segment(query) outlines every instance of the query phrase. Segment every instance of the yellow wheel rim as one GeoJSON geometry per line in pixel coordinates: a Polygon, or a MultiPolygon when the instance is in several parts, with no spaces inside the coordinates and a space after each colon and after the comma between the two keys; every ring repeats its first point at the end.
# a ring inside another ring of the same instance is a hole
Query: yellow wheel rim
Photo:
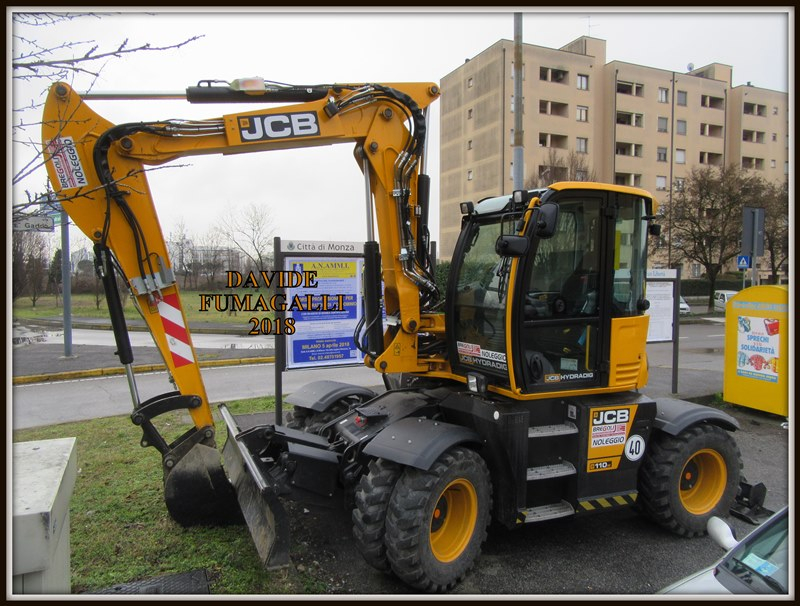
{"type": "Polygon", "coordinates": [[[478,503],[477,494],[472,483],[464,479],[456,479],[449,484],[440,495],[431,517],[430,532],[430,544],[433,555],[439,562],[451,562],[458,558],[466,548],[474,533],[478,512],[478,503]]]}
{"type": "Polygon", "coordinates": [[[683,467],[680,480],[680,499],[685,509],[690,513],[696,515],[706,514],[713,510],[720,500],[725,490],[727,482],[727,470],[724,459],[717,451],[710,449],[703,449],[694,454],[683,467]]]}

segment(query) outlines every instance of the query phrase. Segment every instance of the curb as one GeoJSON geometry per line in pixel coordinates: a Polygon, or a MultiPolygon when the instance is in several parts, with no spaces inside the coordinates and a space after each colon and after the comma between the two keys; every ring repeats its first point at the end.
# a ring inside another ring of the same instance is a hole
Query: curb
{"type": "MultiPolygon", "coordinates": [[[[240,336],[244,336],[248,335],[246,327],[218,325],[213,326],[189,325],[190,332],[194,334],[224,334],[240,336]]],[[[63,329],[64,324],[63,320],[59,320],[43,318],[32,318],[22,320],[18,319],[14,321],[42,328],[63,329]]],[[[71,325],[72,329],[113,330],[109,321],[99,320],[96,322],[88,322],[79,318],[72,320],[71,325]]],[[[126,321],[126,327],[129,332],[147,332],[150,330],[143,321],[126,321]]]]}
{"type": "MultiPolygon", "coordinates": [[[[121,375],[125,374],[125,369],[121,367],[104,368],[35,375],[29,375],[13,377],[12,384],[17,385],[40,383],[65,380],[75,380],[79,379],[121,375]]],[[[225,360],[204,361],[198,363],[200,368],[235,366],[270,363],[274,363],[274,356],[266,357],[225,360]]],[[[163,364],[151,364],[147,365],[138,365],[133,367],[133,372],[159,372],[166,371],[167,367],[163,364]]]]}

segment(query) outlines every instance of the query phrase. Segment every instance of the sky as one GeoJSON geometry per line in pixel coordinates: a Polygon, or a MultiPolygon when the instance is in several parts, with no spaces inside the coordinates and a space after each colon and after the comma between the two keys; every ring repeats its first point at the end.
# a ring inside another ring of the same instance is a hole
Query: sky
{"type": "MultiPolygon", "coordinates": [[[[181,91],[203,79],[231,80],[251,76],[294,84],[349,82],[435,82],[500,39],[513,40],[513,10],[479,9],[412,11],[361,8],[331,12],[312,10],[243,9],[226,12],[153,9],[150,13],[115,7],[56,26],[24,30],[14,26],[6,41],[14,55],[20,47],[17,35],[51,49],[66,41],[93,41],[102,49],[114,48],[127,38],[129,46],[176,44],[197,35],[203,37],[177,50],[136,54],[106,62],[96,83],[79,76],[72,84],[77,91],[181,91]]],[[[181,159],[179,167],[150,173],[150,184],[163,230],[168,237],[181,221],[197,242],[227,214],[240,212],[250,203],[261,205],[270,214],[275,234],[285,239],[363,241],[366,235],[363,181],[349,144],[329,147],[224,157],[214,156],[181,159]]],[[[788,9],[714,8],[676,11],[628,8],[614,10],[590,9],[523,10],[523,42],[556,49],[585,34],[608,41],[606,61],[623,61],[678,72],[716,62],[733,66],[733,82],[788,92],[793,84],[794,16],[788,9]]],[[[243,106],[191,105],[182,101],[89,101],[94,110],[114,123],[179,118],[214,118],[237,111],[243,106]]],[[[428,170],[432,177],[431,235],[438,238],[438,102],[431,107],[428,170]]],[[[7,69],[12,92],[7,104],[17,108],[43,100],[43,84],[21,82],[7,69]]],[[[42,169],[10,190],[8,199],[24,200],[25,192],[44,192],[46,176],[42,169]]],[[[10,142],[11,170],[18,169],[29,155],[25,147],[10,142]]],[[[8,120],[37,120],[40,113],[8,113],[8,120]]],[[[38,141],[37,129],[29,135],[38,141]]]]}

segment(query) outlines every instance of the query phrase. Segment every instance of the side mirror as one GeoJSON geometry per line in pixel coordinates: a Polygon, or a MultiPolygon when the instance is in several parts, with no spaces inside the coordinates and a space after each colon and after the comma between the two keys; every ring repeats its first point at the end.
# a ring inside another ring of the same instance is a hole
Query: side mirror
{"type": "Polygon", "coordinates": [[[721,519],[713,515],[707,522],[707,530],[709,534],[716,543],[726,551],[730,550],[738,544],[738,543],[730,527],[721,519]]]}
{"type": "Polygon", "coordinates": [[[552,237],[555,233],[559,210],[559,205],[552,203],[546,203],[538,207],[538,214],[536,219],[537,223],[535,227],[535,235],[540,238],[545,239],[552,237]]]}
{"type": "Polygon", "coordinates": [[[501,235],[497,240],[495,246],[495,250],[498,255],[504,257],[522,257],[527,253],[529,246],[529,240],[525,236],[513,235],[501,235]]]}

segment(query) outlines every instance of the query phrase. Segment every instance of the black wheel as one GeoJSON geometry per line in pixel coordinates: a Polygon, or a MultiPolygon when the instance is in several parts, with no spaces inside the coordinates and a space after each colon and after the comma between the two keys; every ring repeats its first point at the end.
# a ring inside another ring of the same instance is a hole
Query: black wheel
{"type": "Polygon", "coordinates": [[[408,467],[403,472],[392,494],[386,519],[386,533],[385,540],[388,558],[393,572],[402,580],[417,589],[434,592],[445,591],[456,585],[473,565],[480,552],[481,546],[486,537],[492,503],[489,471],[483,459],[475,452],[463,447],[453,447],[441,455],[428,472],[408,467]]]}
{"type": "Polygon", "coordinates": [[[361,477],[355,492],[355,507],[352,514],[354,536],[357,548],[368,564],[380,571],[389,572],[391,568],[387,558],[384,539],[385,535],[385,523],[391,495],[402,471],[402,466],[380,458],[369,462],[369,472],[361,477]]]}
{"type": "Polygon", "coordinates": [[[661,433],[648,447],[646,457],[639,471],[638,482],[640,509],[662,526],[679,535],[690,537],[706,534],[706,523],[711,516],[726,516],[736,495],[742,464],[739,449],[728,432],[716,426],[703,424],[690,427],[676,436],[661,433]]]}

